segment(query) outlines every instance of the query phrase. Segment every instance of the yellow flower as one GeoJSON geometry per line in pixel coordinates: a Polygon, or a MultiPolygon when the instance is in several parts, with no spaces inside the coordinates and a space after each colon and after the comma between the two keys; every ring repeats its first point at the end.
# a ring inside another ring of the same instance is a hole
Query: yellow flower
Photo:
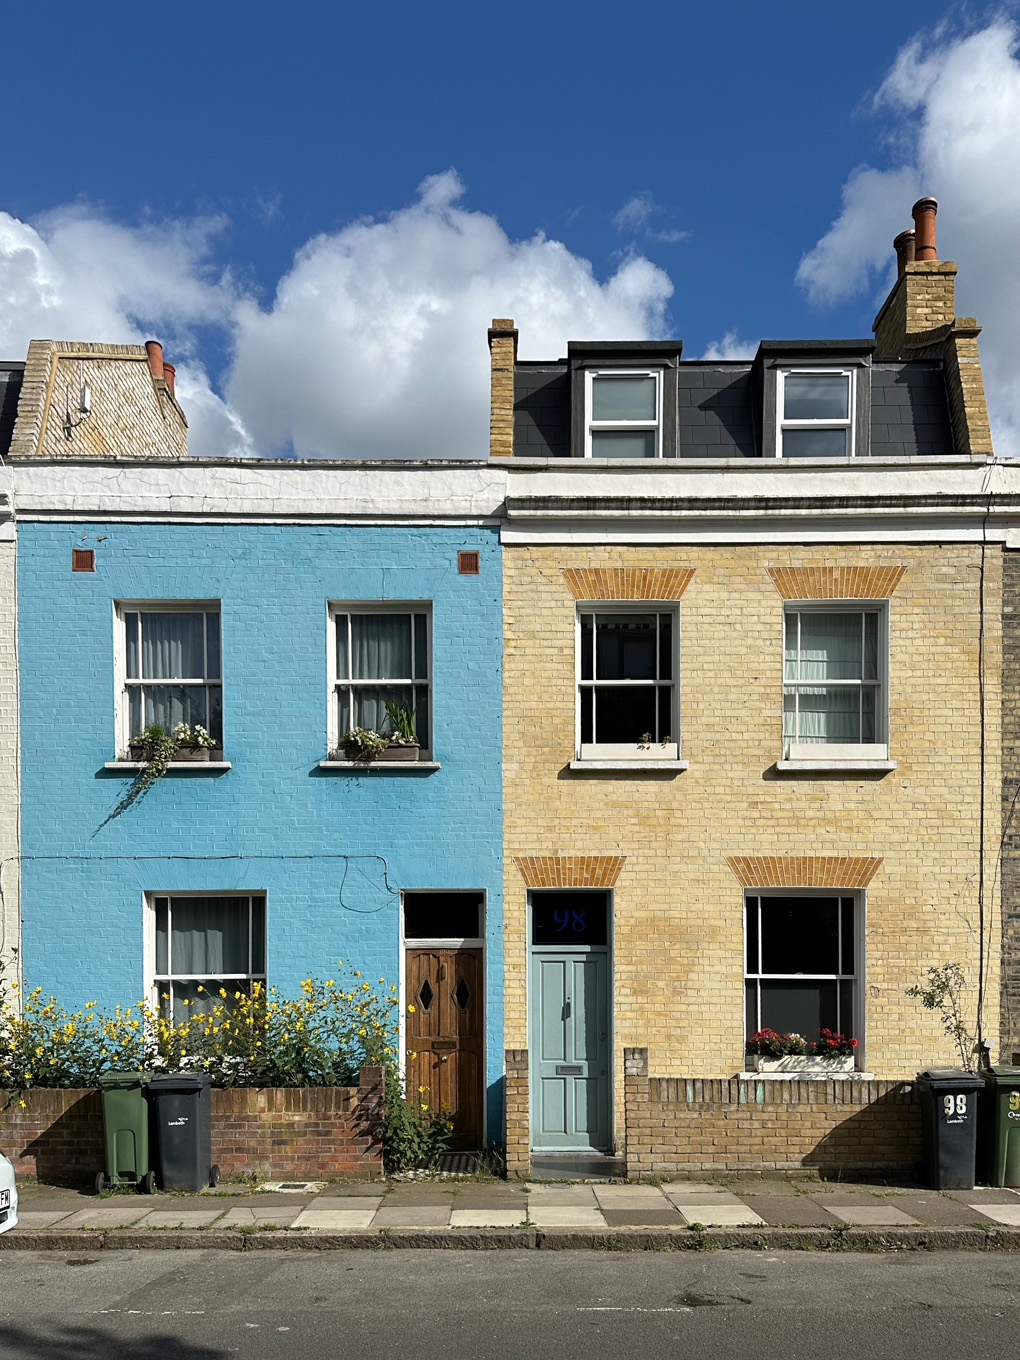
{"type": "Polygon", "coordinates": [[[419,1093],[426,1093],[427,1087],[421,1084],[418,1089],[419,1093]]]}
{"type": "Polygon", "coordinates": [[[411,1014],[415,1013],[415,1008],[413,1005],[409,1005],[408,1008],[408,1013],[411,1014]]]}

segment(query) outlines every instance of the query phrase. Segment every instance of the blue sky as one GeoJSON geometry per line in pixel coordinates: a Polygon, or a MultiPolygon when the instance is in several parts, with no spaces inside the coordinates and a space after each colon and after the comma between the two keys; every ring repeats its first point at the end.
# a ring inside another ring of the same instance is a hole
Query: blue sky
{"type": "Polygon", "coordinates": [[[998,430],[1007,442],[1020,430],[1020,392],[1012,373],[1015,266],[1006,293],[988,258],[1015,233],[1016,183],[1020,104],[1012,8],[913,7],[863,0],[846,8],[801,0],[699,4],[520,3],[508,9],[469,3],[354,5],[189,2],[155,8],[109,0],[91,8],[59,3],[5,12],[4,150],[0,215],[0,350],[20,358],[30,335],[126,340],[156,333],[176,360],[199,452],[362,454],[483,453],[486,314],[515,313],[526,358],[561,353],[567,337],[681,335],[687,356],[746,353],[763,336],[868,335],[897,233],[919,191],[940,197],[940,254],[959,262],[958,311],[979,314],[998,430]]]}

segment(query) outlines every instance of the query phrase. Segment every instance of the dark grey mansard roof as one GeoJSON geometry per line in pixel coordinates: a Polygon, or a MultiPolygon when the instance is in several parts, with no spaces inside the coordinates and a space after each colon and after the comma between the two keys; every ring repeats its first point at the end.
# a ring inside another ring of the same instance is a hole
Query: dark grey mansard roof
{"type": "Polygon", "coordinates": [[[0,457],[6,456],[9,450],[16,417],[24,370],[24,363],[0,361],[0,457]]]}
{"type": "Polygon", "coordinates": [[[663,364],[676,370],[677,457],[687,459],[760,458],[765,367],[801,361],[834,363],[842,360],[862,364],[862,380],[870,385],[870,435],[866,455],[877,458],[950,455],[955,451],[942,366],[938,360],[873,362],[873,339],[817,341],[765,341],[753,361],[681,360],[681,342],[571,343],[568,358],[551,361],[518,361],[515,370],[515,457],[568,458],[571,452],[571,369],[578,363],[609,360],[663,364]]]}

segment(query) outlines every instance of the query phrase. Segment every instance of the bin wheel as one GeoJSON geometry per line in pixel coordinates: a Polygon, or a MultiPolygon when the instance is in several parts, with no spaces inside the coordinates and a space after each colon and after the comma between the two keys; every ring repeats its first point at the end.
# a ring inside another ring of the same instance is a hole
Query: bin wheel
{"type": "Polygon", "coordinates": [[[97,1195],[102,1193],[108,1187],[109,1183],[104,1172],[100,1171],[96,1177],[95,1184],[95,1188],[97,1195]]]}
{"type": "Polygon", "coordinates": [[[218,1165],[213,1165],[210,1170],[210,1185],[215,1188],[220,1183],[221,1175],[220,1169],[218,1165]]]}
{"type": "Polygon", "coordinates": [[[154,1171],[150,1170],[140,1181],[140,1189],[143,1194],[150,1195],[154,1193],[156,1180],[154,1171]]]}

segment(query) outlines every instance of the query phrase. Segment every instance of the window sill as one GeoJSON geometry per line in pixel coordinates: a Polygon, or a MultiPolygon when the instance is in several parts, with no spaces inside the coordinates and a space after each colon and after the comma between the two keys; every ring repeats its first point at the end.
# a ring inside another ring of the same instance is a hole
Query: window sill
{"type": "Polygon", "coordinates": [[[675,760],[655,759],[648,760],[632,759],[586,759],[572,759],[568,766],[570,771],[583,773],[593,771],[624,773],[643,773],[648,772],[668,774],[675,774],[685,771],[689,768],[689,761],[679,759],[675,760]]]}
{"type": "Polygon", "coordinates": [[[780,773],[835,773],[849,774],[885,773],[897,770],[897,762],[886,759],[792,759],[777,761],[775,768],[780,773]]]}
{"type": "MultiPolygon", "coordinates": [[[[210,772],[222,772],[232,769],[232,763],[224,761],[174,761],[168,765],[167,772],[191,772],[195,773],[210,772]]],[[[103,767],[107,770],[125,772],[139,771],[145,768],[146,762],[127,760],[106,761],[103,767]]]]}
{"type": "Polygon", "coordinates": [[[442,769],[440,762],[420,760],[414,761],[389,761],[383,760],[361,761],[343,761],[323,760],[318,762],[318,768],[327,772],[347,773],[351,772],[364,773],[379,771],[396,773],[433,772],[442,769]]]}

